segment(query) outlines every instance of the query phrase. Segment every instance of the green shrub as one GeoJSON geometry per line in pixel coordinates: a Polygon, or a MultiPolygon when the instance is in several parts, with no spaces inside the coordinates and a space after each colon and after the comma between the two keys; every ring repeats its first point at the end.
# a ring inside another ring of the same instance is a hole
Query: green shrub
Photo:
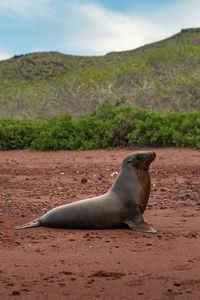
{"type": "Polygon", "coordinates": [[[69,113],[62,113],[61,115],[53,117],[54,118],[48,118],[45,120],[35,120],[34,127],[34,135],[30,148],[33,150],[58,150],[73,149],[72,144],[71,137],[73,136],[74,126],[74,121],[69,113]]]}
{"type": "Polygon", "coordinates": [[[147,109],[134,109],[129,106],[121,106],[115,107],[107,103],[98,110],[74,120],[68,111],[52,118],[48,118],[44,120],[33,120],[25,118],[21,119],[0,119],[0,150],[21,149],[44,150],[64,150],[81,149],[85,150],[97,148],[137,146],[142,147],[147,146],[156,147],[179,146],[183,147],[188,146],[196,148],[200,148],[200,111],[182,112],[169,111],[161,113],[147,109]]]}
{"type": "Polygon", "coordinates": [[[145,120],[133,120],[132,123],[133,129],[128,136],[130,145],[163,147],[170,146],[190,146],[194,147],[199,148],[200,124],[200,112],[196,111],[188,112],[176,112],[170,111],[162,113],[154,112],[150,111],[146,111],[146,116],[145,120]]]}
{"type": "Polygon", "coordinates": [[[0,119],[0,150],[24,149],[28,149],[30,146],[31,142],[33,138],[33,121],[29,119],[25,118],[21,120],[7,118],[5,119],[0,119]]]}

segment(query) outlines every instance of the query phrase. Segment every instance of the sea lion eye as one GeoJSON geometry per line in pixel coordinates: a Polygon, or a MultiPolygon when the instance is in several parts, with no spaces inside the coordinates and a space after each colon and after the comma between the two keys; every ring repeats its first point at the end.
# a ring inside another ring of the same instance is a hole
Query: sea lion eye
{"type": "Polygon", "coordinates": [[[137,157],[135,158],[139,160],[143,158],[143,154],[138,154],[135,156],[137,157]]]}

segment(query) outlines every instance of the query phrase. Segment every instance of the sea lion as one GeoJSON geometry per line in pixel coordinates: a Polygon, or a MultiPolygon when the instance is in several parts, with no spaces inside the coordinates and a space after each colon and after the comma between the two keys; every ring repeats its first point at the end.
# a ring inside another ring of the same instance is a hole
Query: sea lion
{"type": "Polygon", "coordinates": [[[40,226],[63,228],[91,229],[106,228],[119,227],[123,224],[127,224],[132,230],[142,232],[157,233],[154,229],[144,222],[143,215],[144,212],[148,203],[151,185],[149,171],[149,166],[156,156],[155,152],[133,152],[125,157],[122,163],[121,170],[112,187],[106,194],[99,196],[56,207],[35,220],[23,225],[15,227],[15,229],[19,229],[40,226]]]}

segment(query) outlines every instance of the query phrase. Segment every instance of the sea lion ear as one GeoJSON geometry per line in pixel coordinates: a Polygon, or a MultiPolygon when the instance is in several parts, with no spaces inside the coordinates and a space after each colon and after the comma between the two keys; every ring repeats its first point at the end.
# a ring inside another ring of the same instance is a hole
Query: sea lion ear
{"type": "Polygon", "coordinates": [[[131,166],[135,166],[135,158],[129,158],[127,162],[127,163],[133,165],[131,166]]]}

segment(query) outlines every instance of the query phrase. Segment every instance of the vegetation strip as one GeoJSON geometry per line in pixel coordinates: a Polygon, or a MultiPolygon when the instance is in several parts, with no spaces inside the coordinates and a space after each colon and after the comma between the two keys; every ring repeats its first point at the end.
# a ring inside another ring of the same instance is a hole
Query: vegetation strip
{"type": "Polygon", "coordinates": [[[188,146],[196,148],[200,148],[200,112],[195,110],[190,112],[179,111],[179,112],[170,111],[158,112],[147,109],[134,109],[133,107],[124,105],[115,107],[105,102],[100,109],[93,112],[77,118],[72,118],[71,114],[66,112],[54,117],[43,120],[39,119],[31,119],[26,117],[19,119],[4,118],[0,119],[0,150],[22,149],[43,150],[71,150],[80,149],[85,150],[112,147],[147,146],[156,147],[179,146],[183,147],[188,146]]]}

